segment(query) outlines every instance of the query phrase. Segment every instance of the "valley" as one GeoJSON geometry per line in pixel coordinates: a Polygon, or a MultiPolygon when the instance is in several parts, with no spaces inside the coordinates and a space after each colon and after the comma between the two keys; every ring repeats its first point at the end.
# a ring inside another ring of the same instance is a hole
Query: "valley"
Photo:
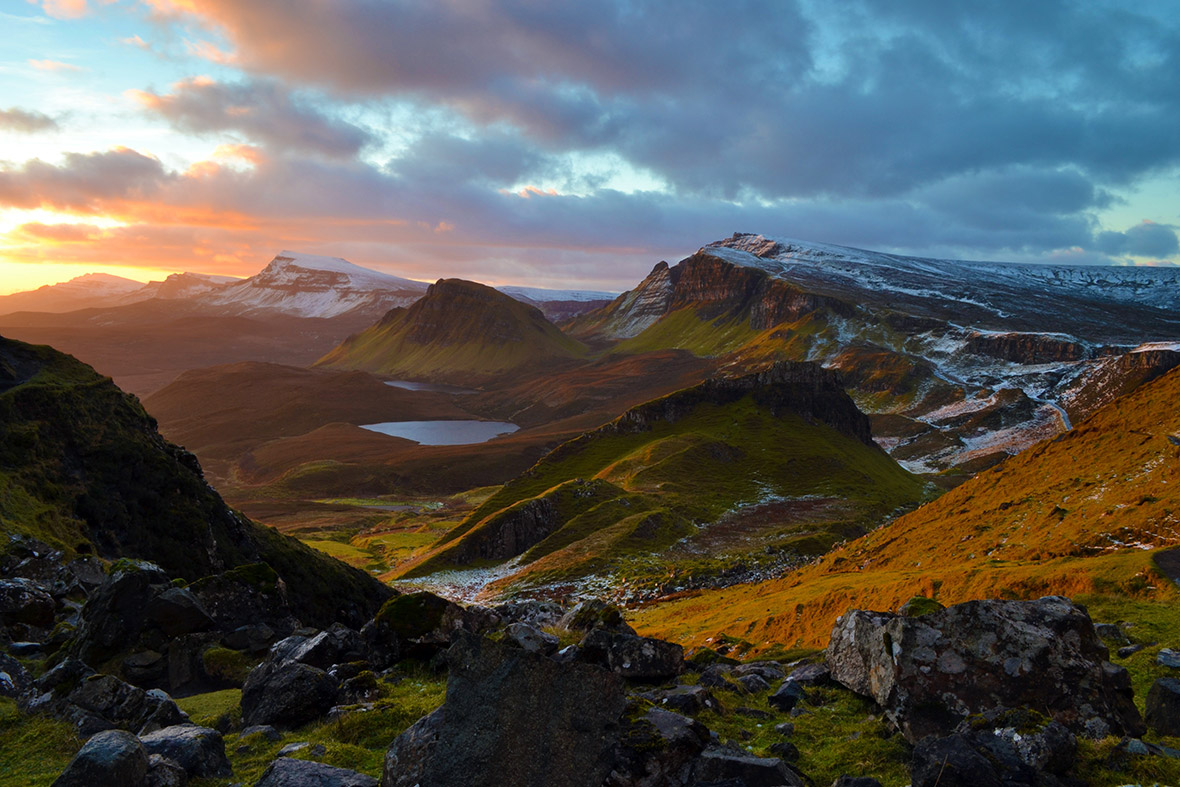
{"type": "MultiPolygon", "coordinates": [[[[641,704],[707,687],[723,699],[689,713],[765,758],[791,751],[748,719],[795,724],[768,685],[799,666],[837,670],[831,637],[850,610],[941,610],[981,599],[1030,600],[1063,595],[1085,604],[1113,651],[1141,712],[1175,639],[1180,468],[1180,324],[1172,271],[1085,271],[919,259],[741,234],[706,246],[673,266],[662,261],[633,289],[614,298],[443,279],[431,285],[369,273],[342,260],[283,252],[254,280],[195,283],[131,302],[125,285],[75,311],[14,312],[0,316],[0,334],[59,345],[85,363],[4,338],[0,390],[14,424],[0,471],[0,511],[11,550],[50,549],[63,560],[142,558],[168,574],[135,591],[155,599],[176,576],[209,611],[201,633],[166,639],[150,628],[98,649],[113,676],[247,711],[249,684],[321,657],[279,655],[279,644],[313,631],[328,661],[355,657],[373,670],[338,681],[336,698],[410,716],[380,729],[402,731],[444,702],[436,671],[477,669],[525,626],[625,675],[609,653],[631,636],[692,655],[658,680],[685,673],[676,687],[628,687],[641,704]],[[256,607],[272,636],[260,650],[243,646],[225,598],[256,607]],[[462,663],[440,668],[444,644],[459,631],[489,635],[462,663]],[[418,686],[433,699],[419,706],[395,689],[352,682],[376,673],[418,686]],[[588,607],[605,616],[584,634],[571,619],[588,607]],[[626,614],[609,647],[587,643],[626,614]],[[204,544],[201,560],[187,560],[181,542],[204,544]],[[152,518],[170,521],[173,537],[153,535],[152,518]],[[183,491],[160,496],[140,492],[159,486],[183,491]],[[71,432],[90,433],[93,442],[74,445],[71,432]]],[[[829,774],[823,757],[856,749],[890,783],[904,784],[904,759],[919,756],[902,711],[857,695],[854,682],[824,679],[796,697],[816,734],[873,735],[872,741],[794,755],[807,771],[829,774]]],[[[1114,768],[1117,742],[1102,735],[1078,746],[1076,773],[1114,768]]],[[[61,636],[64,655],[97,646],[85,617],[61,636]]],[[[339,727],[316,732],[328,752],[350,743],[339,727]]],[[[383,739],[347,755],[374,764],[383,739]]],[[[245,739],[247,733],[213,713],[203,719],[245,739]]],[[[1177,739],[1152,732],[1149,745],[1171,750],[1177,739]]],[[[235,773],[262,765],[234,756],[235,773]]]]}

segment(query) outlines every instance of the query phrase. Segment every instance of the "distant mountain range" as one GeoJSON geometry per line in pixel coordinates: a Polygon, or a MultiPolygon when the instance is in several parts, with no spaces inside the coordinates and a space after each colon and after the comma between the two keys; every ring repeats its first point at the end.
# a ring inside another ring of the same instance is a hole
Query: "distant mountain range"
{"type": "MultiPolygon", "coordinates": [[[[21,312],[63,313],[82,309],[109,308],[155,299],[184,300],[204,310],[234,316],[268,316],[277,314],[305,318],[331,318],[346,315],[376,320],[390,308],[409,305],[425,294],[429,284],[365,268],[338,257],[321,256],[283,250],[257,275],[243,279],[194,273],[173,274],[162,281],[145,284],[108,274],[88,274],[66,282],[0,297],[0,316],[21,312]]],[[[545,311],[554,319],[564,318],[610,301],[616,293],[507,286],[500,290],[516,299],[545,311]]]]}

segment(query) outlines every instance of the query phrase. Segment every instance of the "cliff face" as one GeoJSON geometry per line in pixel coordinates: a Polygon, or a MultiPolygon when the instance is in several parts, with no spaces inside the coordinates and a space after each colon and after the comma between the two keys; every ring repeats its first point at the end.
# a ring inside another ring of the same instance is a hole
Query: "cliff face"
{"type": "Polygon", "coordinates": [[[966,351],[974,354],[1025,365],[1081,361],[1094,357],[1094,351],[1086,344],[1072,339],[1055,337],[1051,335],[1028,333],[973,333],[967,338],[966,351]]]}
{"type": "Polygon", "coordinates": [[[823,308],[845,315],[852,314],[852,307],[840,301],[809,293],[755,268],[734,265],[704,249],[671,267],[663,261],[633,290],[623,295],[606,308],[574,321],[571,329],[576,335],[593,334],[615,339],[634,337],[666,315],[683,308],[693,307],[704,320],[727,316],[744,318],[753,330],[762,330],[784,322],[794,321],[807,314],[823,308]]]}

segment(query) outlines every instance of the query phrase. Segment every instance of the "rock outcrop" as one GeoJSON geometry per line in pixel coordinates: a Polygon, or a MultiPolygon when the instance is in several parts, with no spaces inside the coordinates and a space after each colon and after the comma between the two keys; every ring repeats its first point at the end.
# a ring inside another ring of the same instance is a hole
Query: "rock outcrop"
{"type": "Polygon", "coordinates": [[[979,601],[962,604],[918,618],[908,618],[889,613],[850,611],[837,620],[826,654],[833,679],[860,694],[874,698],[911,743],[949,731],[969,715],[999,708],[1037,708],[1076,733],[1098,738],[1108,735],[1139,735],[1146,729],[1132,700],[1131,682],[1125,670],[1108,662],[1108,651],[1098,638],[1086,610],[1064,598],[1048,597],[1035,601],[979,601]]]}

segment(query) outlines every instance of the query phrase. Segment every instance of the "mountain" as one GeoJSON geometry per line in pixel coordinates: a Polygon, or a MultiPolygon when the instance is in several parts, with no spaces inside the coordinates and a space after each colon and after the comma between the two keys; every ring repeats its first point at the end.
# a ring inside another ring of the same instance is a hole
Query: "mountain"
{"type": "Polygon", "coordinates": [[[0,530],[6,536],[27,535],[71,553],[93,553],[105,558],[135,557],[153,561],[173,575],[192,580],[247,564],[266,562],[285,580],[289,597],[310,624],[326,626],[341,616],[363,621],[390,592],[375,580],[270,529],[257,525],[229,508],[204,479],[194,456],[161,438],[154,423],[134,397],[125,394],[91,368],[52,349],[0,338],[0,530]]]}
{"type": "Polygon", "coordinates": [[[201,304],[216,306],[244,315],[273,311],[295,316],[327,318],[353,312],[371,315],[374,319],[391,307],[409,305],[426,291],[426,284],[371,270],[339,258],[282,251],[259,274],[200,296],[201,304]]]}
{"type": "Polygon", "coordinates": [[[34,290],[0,296],[0,316],[22,311],[51,312],[65,312],[112,303],[144,288],[142,282],[102,273],[89,273],[59,284],[46,285],[34,290]]]}
{"type": "Polygon", "coordinates": [[[519,286],[501,286],[496,289],[522,302],[537,308],[551,321],[557,323],[575,317],[580,314],[606,306],[617,297],[618,293],[595,291],[569,290],[556,290],[519,286]]]}
{"type": "Polygon", "coordinates": [[[1180,523],[1174,506],[1180,456],[1180,370],[1174,370],[1107,405],[1066,434],[1047,441],[976,476],[932,502],[830,553],[822,561],[791,576],[761,585],[727,589],[669,603],[643,616],[645,628],[653,632],[693,632],[696,641],[721,632],[737,633],[751,640],[816,645],[824,643],[836,617],[849,608],[894,609],[916,594],[948,604],[970,599],[1112,592],[1133,599],[1148,599],[1171,583],[1153,558],[1180,544],[1180,523]],[[791,616],[770,615],[771,610],[795,610],[791,616]]]}
{"type": "Polygon", "coordinates": [[[167,299],[177,299],[192,298],[221,288],[226,285],[240,281],[239,277],[222,276],[188,272],[171,274],[161,281],[153,281],[126,295],[120,300],[125,304],[154,298],[167,299]]]}
{"type": "Polygon", "coordinates": [[[916,473],[958,467],[971,473],[1070,427],[1102,402],[1179,364],[1180,314],[1136,301],[1171,305],[1180,272],[1126,268],[1041,270],[1035,266],[919,260],[818,244],[740,235],[704,248],[674,266],[661,262],[641,284],[604,308],[575,318],[566,328],[573,336],[621,355],[677,347],[737,368],[758,368],[775,359],[810,360],[841,371],[858,406],[874,415],[874,432],[882,446],[916,473]]]}
{"type": "Polygon", "coordinates": [[[585,350],[579,342],[566,336],[538,310],[487,286],[458,279],[443,279],[430,286],[425,296],[406,309],[392,309],[378,323],[344,341],[317,362],[317,366],[341,369],[358,369],[393,377],[476,385],[500,373],[524,367],[571,360],[582,356],[585,350]]]}
{"type": "Polygon", "coordinates": [[[896,464],[872,442],[868,421],[842,389],[837,375],[812,364],[779,363],[764,372],[732,378],[717,378],[633,408],[608,424],[557,447],[530,470],[504,486],[440,541],[438,547],[402,573],[418,577],[439,570],[507,562],[497,589],[567,582],[592,574],[661,575],[683,562],[717,561],[756,551],[796,559],[825,552],[833,543],[871,527],[895,509],[918,502],[924,485],[896,464]]]}

